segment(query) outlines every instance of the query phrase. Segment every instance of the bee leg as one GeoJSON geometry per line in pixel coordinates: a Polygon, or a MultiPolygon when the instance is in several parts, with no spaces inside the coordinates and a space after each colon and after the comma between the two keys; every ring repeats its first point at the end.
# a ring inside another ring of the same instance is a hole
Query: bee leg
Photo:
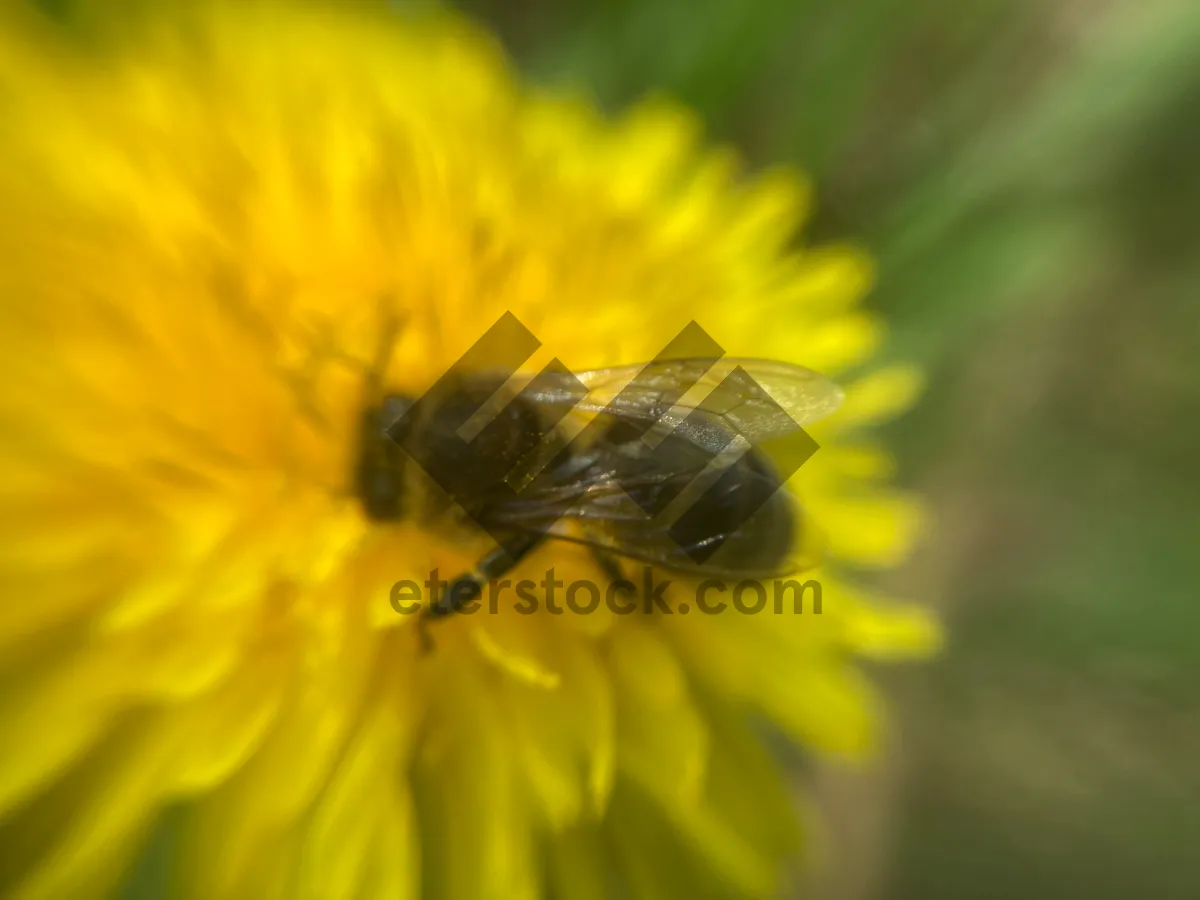
{"type": "MultiPolygon", "coordinates": [[[[544,541],[544,534],[521,534],[504,541],[500,547],[484,556],[472,571],[462,575],[450,582],[445,592],[422,612],[418,625],[418,629],[426,629],[431,621],[452,615],[481,596],[484,584],[507,573],[544,541]]],[[[428,642],[428,634],[422,634],[422,644],[428,642]]]]}
{"type": "Polygon", "coordinates": [[[591,547],[593,557],[601,569],[620,593],[629,596],[636,593],[636,588],[624,573],[617,558],[613,555],[597,547],[591,547]]]}
{"type": "Polygon", "coordinates": [[[421,655],[426,656],[435,649],[435,645],[429,630],[429,624],[431,619],[426,612],[419,617],[417,623],[417,636],[421,655]]]}

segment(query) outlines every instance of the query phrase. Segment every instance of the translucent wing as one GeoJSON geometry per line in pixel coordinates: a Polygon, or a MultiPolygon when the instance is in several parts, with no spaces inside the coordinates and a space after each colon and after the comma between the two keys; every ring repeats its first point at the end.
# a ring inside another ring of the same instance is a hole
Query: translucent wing
{"type": "Polygon", "coordinates": [[[790,541],[799,514],[786,514],[781,496],[766,504],[755,522],[713,513],[694,536],[681,542],[670,530],[684,511],[691,511],[702,490],[724,484],[723,477],[735,464],[740,477],[723,487],[727,499],[747,496],[772,497],[817,447],[802,429],[838,409],[843,392],[825,377],[797,365],[760,359],[685,358],[572,373],[561,367],[507,382],[473,417],[484,423],[518,396],[523,403],[541,409],[550,421],[563,422],[570,413],[593,414],[578,435],[560,434],[542,444],[508,480],[517,495],[488,509],[488,525],[506,531],[537,533],[684,571],[718,571],[756,576],[808,567],[814,558],[807,532],[799,558],[786,547],[755,553],[755,549],[790,541]],[[737,462],[744,456],[772,461],[776,476],[737,462]],[[700,567],[692,553],[703,545],[717,546],[717,555],[700,567]]]}
{"type": "Polygon", "coordinates": [[[838,386],[820,374],[800,366],[769,360],[741,358],[721,359],[692,358],[615,367],[559,376],[555,378],[538,377],[526,384],[521,394],[532,402],[553,406],[572,405],[575,410],[656,423],[658,433],[684,426],[684,436],[706,446],[710,435],[687,426],[702,422],[698,417],[689,418],[689,412],[700,410],[754,446],[816,422],[834,412],[840,405],[844,394],[838,386]],[[588,392],[580,400],[580,386],[588,392]]]}

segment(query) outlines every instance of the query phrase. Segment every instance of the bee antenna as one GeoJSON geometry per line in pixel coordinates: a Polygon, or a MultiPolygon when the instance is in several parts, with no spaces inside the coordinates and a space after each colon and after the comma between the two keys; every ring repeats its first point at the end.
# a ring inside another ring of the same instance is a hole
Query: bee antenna
{"type": "Polygon", "coordinates": [[[367,371],[367,396],[374,399],[381,396],[383,388],[382,382],[399,337],[408,323],[408,313],[396,313],[393,303],[389,303],[389,297],[380,297],[380,337],[375,357],[367,371]]]}

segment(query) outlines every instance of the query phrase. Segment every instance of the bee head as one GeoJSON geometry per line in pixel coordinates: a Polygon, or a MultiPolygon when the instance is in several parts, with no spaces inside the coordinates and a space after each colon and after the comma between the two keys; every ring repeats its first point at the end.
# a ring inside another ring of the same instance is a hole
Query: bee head
{"type": "Polygon", "coordinates": [[[364,414],[361,443],[355,476],[357,494],[367,516],[375,521],[389,521],[401,518],[404,513],[405,475],[405,454],[399,443],[406,435],[411,426],[405,414],[413,405],[412,399],[401,395],[388,395],[378,407],[367,409],[364,414]]]}

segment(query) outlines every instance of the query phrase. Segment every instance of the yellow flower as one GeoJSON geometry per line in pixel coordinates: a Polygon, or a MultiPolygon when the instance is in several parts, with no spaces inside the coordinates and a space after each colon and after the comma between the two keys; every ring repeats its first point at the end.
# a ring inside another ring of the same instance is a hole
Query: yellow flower
{"type": "MultiPolygon", "coordinates": [[[[784,778],[764,745],[763,723],[813,750],[857,754],[870,748],[879,721],[875,697],[854,660],[928,653],[938,630],[918,611],[872,598],[839,576],[837,564],[889,566],[903,557],[919,522],[914,501],[887,488],[888,458],[864,431],[907,405],[918,387],[912,371],[890,368],[850,383],[842,412],[812,432],[822,447],[793,484],[829,537],[821,616],[463,616],[437,623],[437,652],[418,654],[414,616],[396,616],[388,602],[392,582],[468,570],[473,552],[408,526],[366,520],[350,486],[365,377],[387,317],[406,321],[386,374],[387,385],[419,392],[505,311],[512,311],[544,344],[574,370],[650,357],[694,318],[732,354],[774,357],[835,374],[870,358],[881,328],[855,306],[870,283],[869,263],[850,249],[795,250],[791,241],[807,207],[806,184],[786,171],[743,180],[731,153],[699,149],[695,119],[662,101],[606,123],[582,100],[522,89],[486,36],[441,13],[413,18],[367,4],[182,3],[108,16],[85,4],[74,27],[53,24],[27,3],[0,12],[0,578],[0,847],[0,894],[23,899],[101,895],[117,886],[167,816],[172,886],[203,900],[230,897],[602,897],[613,878],[640,896],[771,896],[798,841],[784,778]]],[[[520,571],[597,578],[587,554],[548,544],[520,571]]]]}

